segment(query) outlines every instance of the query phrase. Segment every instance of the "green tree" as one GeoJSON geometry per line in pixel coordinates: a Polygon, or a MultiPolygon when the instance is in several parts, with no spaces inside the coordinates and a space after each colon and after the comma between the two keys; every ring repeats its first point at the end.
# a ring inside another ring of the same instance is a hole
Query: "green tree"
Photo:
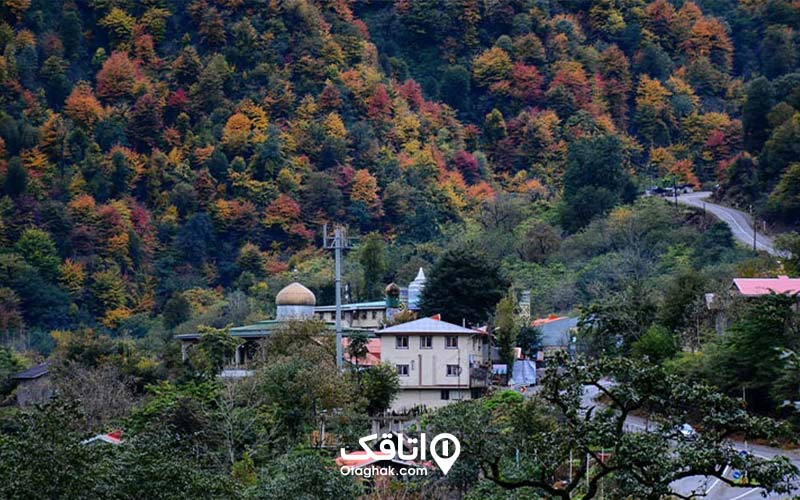
{"type": "Polygon", "coordinates": [[[399,378],[395,367],[387,363],[382,363],[373,366],[363,374],[361,381],[361,392],[367,401],[367,411],[370,415],[374,415],[384,411],[389,408],[399,392],[400,388],[399,378]]]}
{"type": "Polygon", "coordinates": [[[523,353],[526,357],[531,358],[536,351],[541,347],[542,335],[541,330],[537,327],[523,325],[520,329],[517,339],[517,346],[521,348],[523,353]]]}
{"type": "MultiPolygon", "coordinates": [[[[758,164],[759,170],[759,177],[763,186],[771,186],[790,170],[790,166],[800,157],[800,112],[796,112],[793,116],[775,128],[764,145],[758,164]]],[[[789,183],[797,177],[797,168],[790,176],[789,183]]]]}
{"type": "Polygon", "coordinates": [[[643,283],[635,282],[626,287],[622,292],[609,294],[580,309],[579,327],[581,334],[588,344],[589,352],[594,355],[598,355],[602,353],[625,353],[629,351],[631,344],[640,338],[652,323],[656,310],[656,306],[652,298],[652,292],[645,287],[643,283]]]}
{"type": "Polygon", "coordinates": [[[280,457],[260,471],[256,485],[247,491],[248,498],[257,499],[291,498],[301,500],[311,500],[323,498],[358,498],[363,492],[362,485],[351,476],[342,475],[337,468],[331,466],[331,459],[315,451],[298,449],[280,457]]]}
{"type": "Polygon", "coordinates": [[[211,58],[206,66],[199,75],[197,82],[190,87],[190,94],[192,99],[192,103],[199,113],[209,112],[214,110],[224,102],[224,91],[225,85],[231,74],[231,69],[223,55],[219,54],[215,54],[211,58]]]}
{"type": "Polygon", "coordinates": [[[348,338],[347,353],[355,367],[357,371],[359,367],[359,359],[364,357],[368,351],[367,347],[369,342],[369,336],[364,332],[352,332],[348,338]]]}
{"type": "Polygon", "coordinates": [[[4,397],[9,394],[16,384],[12,377],[13,375],[25,369],[24,359],[11,349],[4,346],[0,346],[0,396],[4,397]]]}
{"type": "Polygon", "coordinates": [[[165,303],[162,315],[163,317],[164,326],[170,329],[172,329],[186,321],[191,317],[191,305],[184,295],[179,293],[176,293],[165,303]]]}
{"type": "Polygon", "coordinates": [[[440,98],[446,103],[458,110],[467,111],[469,104],[470,86],[471,84],[470,75],[466,68],[460,65],[447,66],[442,72],[439,91],[440,98]]]}
{"type": "Polygon", "coordinates": [[[777,401],[786,401],[795,402],[800,401],[800,353],[796,351],[788,349],[783,349],[780,354],[780,358],[782,362],[780,375],[772,389],[772,396],[777,401]]]}
{"type": "Polygon", "coordinates": [[[793,163],[786,170],[775,188],[769,197],[768,204],[768,210],[775,218],[783,220],[790,223],[800,220],[800,163],[793,163]]]}
{"type": "Polygon", "coordinates": [[[796,232],[791,232],[778,235],[775,240],[775,247],[780,250],[789,254],[783,258],[783,264],[788,274],[793,275],[800,275],[800,233],[796,232]]]}
{"type": "Polygon", "coordinates": [[[678,351],[678,343],[676,337],[671,331],[664,327],[659,325],[652,325],[640,338],[633,342],[631,349],[632,355],[638,358],[646,359],[653,363],[659,364],[665,360],[674,356],[678,351]]]}
{"type": "Polygon", "coordinates": [[[707,229],[703,232],[694,245],[695,250],[694,261],[695,265],[699,267],[719,263],[724,261],[727,253],[734,249],[735,243],[730,227],[725,223],[721,221],[716,221],[707,229]]]}
{"type": "Polygon", "coordinates": [[[44,278],[51,280],[55,278],[58,274],[58,267],[61,261],[59,257],[54,243],[50,235],[46,232],[37,228],[29,228],[24,231],[15,245],[15,251],[29,264],[38,270],[44,278]]]}
{"type": "Polygon", "coordinates": [[[226,471],[216,468],[193,450],[192,444],[169,433],[151,432],[123,435],[123,446],[85,445],[81,441],[87,437],[76,429],[76,422],[81,421],[81,410],[75,403],[56,400],[44,407],[30,409],[19,415],[13,432],[0,430],[0,497],[25,500],[43,498],[77,499],[86,498],[177,498],[184,495],[194,498],[239,498],[226,471]],[[109,493],[109,486],[113,487],[113,493],[109,493]]]}
{"type": "Polygon", "coordinates": [[[217,374],[229,363],[241,341],[230,335],[229,328],[221,329],[203,325],[199,327],[200,339],[198,346],[199,350],[203,357],[203,365],[208,373],[213,376],[217,374]]]}
{"type": "Polygon", "coordinates": [[[749,436],[776,436],[782,429],[774,421],[749,414],[737,401],[720,394],[708,386],[684,383],[654,363],[621,358],[568,362],[563,355],[546,369],[538,393],[525,401],[518,398],[489,403],[484,399],[462,402],[442,408],[429,419],[428,432],[446,431],[454,433],[461,443],[460,459],[443,481],[455,489],[466,489],[478,482],[474,470],[483,470],[483,477],[506,490],[523,490],[536,498],[579,499],[597,498],[602,488],[620,498],[658,499],[672,496],[674,481],[693,476],[711,476],[730,486],[747,488],[757,485],[770,491],[783,492],[790,490],[799,476],[797,468],[783,457],[763,460],[751,454],[742,454],[728,439],[732,432],[749,436]],[[627,417],[639,411],[648,411],[650,424],[646,430],[634,433],[625,430],[627,417]],[[703,431],[701,440],[683,437],[677,430],[688,420],[695,422],[703,431]],[[725,474],[729,466],[748,471],[747,480],[739,483],[725,474]],[[588,389],[602,396],[602,402],[584,399],[588,389]]]}
{"type": "MultiPolygon", "coordinates": [[[[294,321],[272,334],[264,347],[265,363],[258,371],[259,388],[266,398],[269,426],[268,430],[277,448],[287,450],[293,446],[307,440],[308,433],[318,428],[324,418],[329,432],[345,432],[346,422],[353,419],[353,411],[357,405],[358,388],[351,374],[337,370],[335,356],[335,338],[325,327],[324,323],[316,321],[294,321]]],[[[363,432],[364,428],[359,428],[357,432],[363,432]]]]}
{"type": "Polygon", "coordinates": [[[560,236],[554,227],[544,221],[536,219],[529,219],[517,227],[515,231],[517,242],[515,246],[518,256],[525,261],[541,263],[547,260],[552,254],[558,250],[561,240],[560,236]]]}
{"type": "Polygon", "coordinates": [[[490,148],[495,147],[497,142],[503,139],[507,136],[507,128],[502,112],[496,108],[493,108],[485,117],[484,121],[483,132],[485,142],[490,148]]]}
{"type": "Polygon", "coordinates": [[[11,197],[15,198],[26,192],[28,180],[27,172],[24,167],[20,158],[18,157],[13,157],[9,162],[4,181],[4,192],[11,197]]]}
{"type": "Polygon", "coordinates": [[[80,412],[77,404],[56,401],[39,410],[35,409],[19,418],[17,422],[19,429],[15,433],[0,432],[0,485],[0,497],[27,500],[39,498],[56,498],[73,499],[102,496],[102,478],[107,477],[104,467],[109,464],[101,458],[106,450],[80,444],[82,437],[76,428],[75,422],[79,420],[80,412]]]}
{"type": "Polygon", "coordinates": [[[387,270],[386,257],[386,245],[381,235],[377,233],[371,233],[364,237],[359,248],[359,252],[358,259],[362,269],[365,299],[370,300],[382,299],[384,283],[384,276],[387,270]]]}
{"type": "Polygon", "coordinates": [[[513,290],[509,290],[505,297],[497,304],[495,312],[495,334],[500,360],[507,365],[506,381],[510,380],[513,376],[513,366],[515,359],[514,350],[520,329],[516,319],[515,309],[517,304],[515,294],[513,290]]]}
{"type": "Polygon", "coordinates": [[[111,450],[111,458],[102,465],[107,472],[107,477],[97,477],[98,484],[115,484],[115,496],[122,498],[178,498],[184,496],[191,498],[237,499],[243,497],[236,485],[231,479],[227,469],[219,468],[194,452],[190,445],[195,443],[186,442],[168,432],[148,432],[126,437],[124,446],[115,447],[111,450]]]}
{"type": "Polygon", "coordinates": [[[257,245],[247,242],[240,248],[236,263],[239,269],[243,272],[248,272],[257,278],[263,278],[265,274],[265,258],[260,248],[257,245]]]}
{"type": "Polygon", "coordinates": [[[91,308],[101,317],[105,312],[124,306],[126,302],[126,293],[125,282],[119,270],[118,266],[112,266],[105,270],[99,270],[92,274],[89,289],[92,300],[91,308]]]}
{"type": "Polygon", "coordinates": [[[487,320],[507,288],[507,282],[501,275],[498,265],[490,261],[483,252],[468,246],[446,251],[432,268],[427,282],[422,294],[421,313],[428,316],[440,313],[444,320],[459,324],[463,321],[471,325],[477,325],[487,320]]]}
{"type": "Polygon", "coordinates": [[[563,226],[570,231],[576,231],[588,224],[596,216],[605,214],[618,204],[632,201],[635,195],[635,187],[623,168],[623,157],[621,141],[615,136],[606,135],[580,139],[572,144],[568,152],[567,165],[563,180],[563,199],[560,216],[563,226]]]}
{"type": "Polygon", "coordinates": [[[664,298],[659,308],[658,315],[659,323],[664,326],[670,331],[677,331],[685,327],[688,319],[688,311],[692,303],[702,296],[706,289],[706,281],[701,274],[691,269],[684,269],[671,279],[664,293],[664,298]]]}
{"type": "Polygon", "coordinates": [[[793,38],[795,35],[792,29],[781,25],[771,25],[766,28],[761,44],[761,62],[764,73],[767,78],[773,79],[781,75],[789,72],[795,69],[797,65],[797,52],[793,38]]]}
{"type": "Polygon", "coordinates": [[[742,108],[742,114],[744,134],[744,145],[747,150],[753,153],[758,153],[768,138],[771,127],[768,120],[768,114],[772,107],[773,101],[771,84],[766,78],[760,77],[752,81],[748,86],[746,100],[742,108]]]}
{"type": "Polygon", "coordinates": [[[781,375],[781,354],[784,349],[798,349],[798,320],[791,307],[797,300],[796,296],[772,294],[755,299],[744,311],[742,317],[731,326],[723,337],[710,347],[709,376],[722,389],[736,395],[745,395],[747,403],[753,408],[763,411],[774,409],[777,402],[773,400],[770,391],[775,382],[781,375]]]}

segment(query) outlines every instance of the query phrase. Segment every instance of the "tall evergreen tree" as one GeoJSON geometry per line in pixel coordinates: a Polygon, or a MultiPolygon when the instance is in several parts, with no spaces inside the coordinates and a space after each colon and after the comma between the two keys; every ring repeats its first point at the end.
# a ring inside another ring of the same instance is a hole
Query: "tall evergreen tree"
{"type": "Polygon", "coordinates": [[[441,314],[444,320],[459,324],[463,321],[469,325],[476,326],[486,321],[496,305],[503,296],[508,284],[502,276],[498,265],[487,258],[485,254],[471,247],[464,247],[447,251],[432,268],[422,294],[421,311],[423,315],[441,314]]]}

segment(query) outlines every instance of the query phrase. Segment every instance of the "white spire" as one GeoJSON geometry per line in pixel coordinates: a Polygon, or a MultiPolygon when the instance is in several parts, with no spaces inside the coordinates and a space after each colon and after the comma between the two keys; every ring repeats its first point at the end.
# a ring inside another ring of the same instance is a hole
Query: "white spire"
{"type": "Polygon", "coordinates": [[[422,268],[420,266],[417,276],[408,286],[408,305],[409,309],[414,310],[418,309],[422,291],[424,289],[426,282],[426,277],[422,268]]]}

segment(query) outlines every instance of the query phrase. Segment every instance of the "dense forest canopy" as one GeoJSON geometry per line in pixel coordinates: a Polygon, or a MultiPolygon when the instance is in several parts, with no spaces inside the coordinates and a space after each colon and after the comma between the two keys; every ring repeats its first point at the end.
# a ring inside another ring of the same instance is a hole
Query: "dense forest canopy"
{"type": "MultiPolygon", "coordinates": [[[[577,231],[618,204],[632,201],[638,187],[655,183],[719,184],[718,195],[737,203],[755,203],[771,221],[792,225],[798,220],[797,159],[798,130],[797,5],[787,2],[574,2],[443,0],[381,2],[226,0],[79,1],[9,0],[2,4],[0,75],[2,81],[0,125],[0,210],[2,323],[10,330],[68,328],[79,325],[132,332],[148,330],[147,319],[187,299],[195,313],[237,290],[266,313],[278,286],[299,275],[326,300],[332,295],[327,257],[317,250],[316,234],[322,222],[344,222],[361,233],[380,232],[388,242],[388,265],[378,266],[381,281],[410,279],[416,266],[431,264],[458,227],[490,224],[484,213],[497,209],[498,196],[517,201],[522,208],[511,229],[537,243],[512,253],[515,261],[544,262],[565,231],[577,231]]],[[[353,299],[376,295],[374,271],[353,263],[349,268],[353,299]]]]}
{"type": "MultiPolygon", "coordinates": [[[[580,317],[577,347],[600,364],[574,367],[574,379],[552,376],[550,384],[570,384],[570,405],[507,393],[447,408],[437,419],[464,431],[465,450],[489,436],[502,438],[466,467],[488,467],[484,478],[498,478],[513,461],[507,439],[520,439],[525,468],[544,443],[555,471],[572,455],[571,438],[596,453],[596,432],[614,446],[636,437],[609,423],[612,412],[599,412],[586,429],[553,446],[530,436],[553,435],[560,409],[573,416],[582,386],[616,371],[642,383],[630,396],[657,413],[666,382],[676,392],[670,424],[685,422],[697,398],[725,410],[724,430],[687,448],[710,445],[701,458],[728,446],[721,436],[777,425],[748,415],[740,402],[765,415],[786,417],[797,431],[800,418],[782,404],[800,397],[800,323],[793,298],[773,297],[734,306],[723,336],[704,294],[729,290],[731,278],[800,273],[800,203],[800,3],[780,0],[0,0],[0,477],[0,496],[80,498],[90,491],[113,498],[204,496],[216,498],[356,497],[363,488],[330,469],[330,455],[308,447],[321,422],[342,442],[355,443],[399,390],[394,366],[338,372],[322,322],[292,324],[265,344],[250,379],[235,385],[216,376],[237,345],[228,328],[274,316],[276,292],[293,280],[309,286],[320,305],[334,301],[333,261],[319,241],[323,224],[345,223],[356,244],[344,259],[345,300],[380,300],[389,281],[405,286],[423,267],[429,279],[422,301],[423,311],[459,323],[494,326],[504,359],[538,350],[536,328],[516,323],[517,292],[530,291],[532,316],[556,313],[580,317]],[[651,186],[708,188],[718,202],[749,209],[772,230],[789,232],[777,243],[795,254],[780,261],[736,246],[728,226],[703,213],[642,193],[651,186]],[[5,406],[14,399],[14,374],[47,358],[58,398],[45,408],[22,410],[5,406]],[[111,449],[79,446],[81,438],[123,426],[127,446],[111,449]],[[182,360],[175,334],[199,333],[198,345],[182,360]]],[[[517,498],[474,474],[434,485],[475,498],[517,498]]],[[[659,474],[645,492],[635,480],[627,496],[640,498],[666,491],[674,476],[659,474]]],[[[632,447],[636,461],[665,457],[674,437],[658,437],[658,450],[632,447]]],[[[767,460],[756,480],[774,486],[785,471],[767,460]]],[[[620,467],[634,475],[639,463],[622,456],[620,467]]],[[[440,492],[423,487],[414,493],[429,498],[440,492]]],[[[547,493],[557,473],[545,468],[547,493]]],[[[501,488],[534,485],[521,481],[501,488]]]]}

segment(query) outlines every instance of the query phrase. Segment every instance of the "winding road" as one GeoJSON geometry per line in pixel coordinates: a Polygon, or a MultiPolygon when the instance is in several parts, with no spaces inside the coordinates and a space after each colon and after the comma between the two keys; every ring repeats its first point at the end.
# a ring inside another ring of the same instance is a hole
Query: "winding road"
{"type": "MultiPolygon", "coordinates": [[[[758,499],[779,500],[794,498],[800,498],[800,483],[791,494],[768,494],[761,488],[731,486],[714,477],[698,476],[692,476],[676,481],[670,485],[673,492],[689,497],[693,495],[699,500],[754,500],[758,499]]],[[[786,450],[733,440],[731,444],[740,450],[744,450],[757,457],[767,459],[779,456],[785,456],[794,465],[800,469],[800,450],[786,450]]],[[[590,408],[601,405],[597,399],[599,395],[599,389],[594,386],[585,386],[581,404],[582,410],[587,412],[590,408]]],[[[649,425],[646,419],[637,416],[629,415],[625,421],[624,427],[627,432],[647,432],[649,425]]],[[[735,471],[729,467],[724,470],[725,478],[734,479],[735,471]]]]}
{"type": "MultiPolygon", "coordinates": [[[[752,219],[750,215],[738,210],[706,201],[706,198],[710,197],[711,193],[707,191],[701,191],[687,194],[679,195],[676,200],[682,204],[698,208],[704,209],[709,212],[729,226],[735,238],[747,246],[752,248],[753,242],[753,232],[752,219]]],[[[785,253],[775,249],[772,238],[762,233],[756,232],[756,248],[760,250],[776,256],[785,256],[785,253]]]]}

